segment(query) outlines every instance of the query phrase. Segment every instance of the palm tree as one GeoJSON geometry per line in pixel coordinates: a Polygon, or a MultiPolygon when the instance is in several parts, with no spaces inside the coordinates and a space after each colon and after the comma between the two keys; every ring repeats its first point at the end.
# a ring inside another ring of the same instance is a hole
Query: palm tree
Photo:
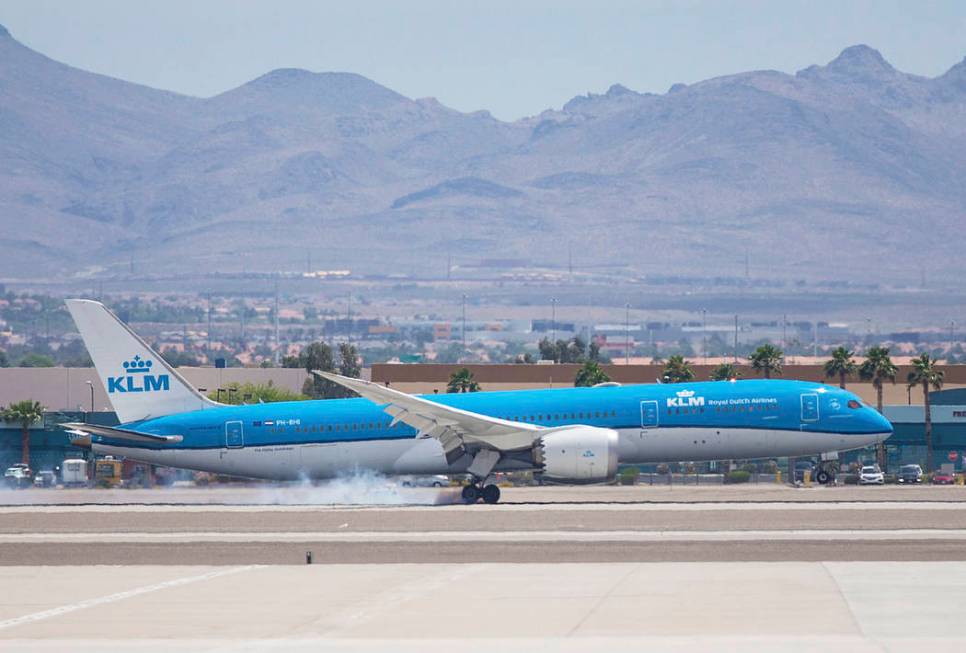
{"type": "Polygon", "coordinates": [[[452,373],[447,385],[447,393],[454,393],[477,392],[481,389],[479,384],[475,381],[473,373],[467,368],[464,367],[452,373]]]}
{"type": "Polygon", "coordinates": [[[750,356],[751,367],[757,372],[763,372],[766,379],[769,379],[773,373],[778,375],[782,375],[783,361],[784,355],[782,350],[771,344],[762,344],[750,356]]]}
{"type": "Polygon", "coordinates": [[[877,409],[881,414],[883,401],[883,383],[888,380],[895,384],[898,368],[891,360],[889,347],[873,346],[866,352],[866,359],[859,367],[859,377],[863,380],[871,381],[877,393],[877,409]]]}
{"type": "Polygon", "coordinates": [[[930,390],[941,390],[944,382],[944,372],[938,368],[936,359],[931,357],[928,353],[923,353],[918,357],[912,360],[913,369],[908,375],[907,380],[910,387],[920,385],[923,391],[924,401],[925,435],[927,454],[927,471],[933,471],[932,432],[930,390]]]}
{"type": "Polygon", "coordinates": [[[831,358],[824,365],[824,371],[826,378],[839,377],[839,388],[846,389],[846,378],[853,376],[857,373],[858,369],[853,357],[854,353],[844,346],[840,346],[831,352],[831,358]]]}
{"type": "Polygon", "coordinates": [[[691,366],[691,361],[686,361],[682,355],[671,355],[665,365],[662,378],[665,383],[681,383],[691,381],[695,378],[695,374],[691,366]]]}
{"type": "Polygon", "coordinates": [[[736,364],[732,363],[721,363],[711,370],[709,378],[713,381],[726,381],[739,378],[741,374],[736,364]]]}
{"type": "MultiPolygon", "coordinates": [[[[882,414],[883,398],[883,383],[888,380],[895,384],[898,369],[889,356],[889,348],[880,346],[871,346],[866,353],[866,360],[859,366],[859,375],[861,379],[871,381],[877,393],[877,410],[882,414]]],[[[885,468],[885,446],[881,442],[877,447],[877,460],[881,468],[885,468]]]]}
{"type": "Polygon", "coordinates": [[[574,383],[575,387],[588,387],[603,383],[610,381],[610,377],[603,371],[598,362],[591,360],[584,363],[576,375],[574,383]]]}
{"type": "Polygon", "coordinates": [[[22,462],[29,466],[30,462],[30,452],[29,427],[35,422],[42,419],[45,408],[41,403],[31,400],[25,400],[13,403],[4,409],[2,415],[4,420],[8,422],[19,423],[22,431],[22,462]]]}

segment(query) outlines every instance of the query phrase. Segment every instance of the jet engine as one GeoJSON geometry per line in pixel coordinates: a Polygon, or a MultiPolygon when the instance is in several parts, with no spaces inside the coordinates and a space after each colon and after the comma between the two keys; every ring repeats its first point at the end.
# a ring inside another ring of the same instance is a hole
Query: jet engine
{"type": "Polygon", "coordinates": [[[568,483],[590,483],[603,482],[611,479],[616,475],[618,463],[618,433],[614,430],[580,425],[555,430],[541,437],[534,451],[534,461],[546,479],[568,483]]]}

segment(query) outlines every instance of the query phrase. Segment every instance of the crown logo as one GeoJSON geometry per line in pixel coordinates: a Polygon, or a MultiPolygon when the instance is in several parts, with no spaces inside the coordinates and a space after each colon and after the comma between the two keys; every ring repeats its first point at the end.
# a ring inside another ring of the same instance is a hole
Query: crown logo
{"type": "Polygon", "coordinates": [[[677,396],[683,398],[687,398],[691,397],[695,395],[695,392],[690,390],[683,390],[676,393],[677,396]]]}
{"type": "Polygon", "coordinates": [[[128,374],[141,374],[150,373],[154,361],[142,359],[139,355],[135,355],[130,361],[123,361],[123,367],[128,374]]]}

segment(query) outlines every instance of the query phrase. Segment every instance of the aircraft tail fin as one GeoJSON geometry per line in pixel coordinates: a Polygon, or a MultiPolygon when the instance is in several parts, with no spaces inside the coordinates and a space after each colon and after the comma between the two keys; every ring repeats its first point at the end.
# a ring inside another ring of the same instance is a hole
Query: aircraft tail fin
{"type": "Polygon", "coordinates": [[[90,355],[110,401],[122,424],[160,416],[203,409],[219,405],[200,393],[157,354],[149,345],[102,304],[93,300],[69,299],[66,303],[90,355]]]}

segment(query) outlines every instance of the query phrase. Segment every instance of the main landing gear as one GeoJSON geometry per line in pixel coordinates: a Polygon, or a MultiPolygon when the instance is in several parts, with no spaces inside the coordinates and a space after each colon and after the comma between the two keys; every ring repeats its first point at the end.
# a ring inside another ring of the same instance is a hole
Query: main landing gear
{"type": "Polygon", "coordinates": [[[495,504],[499,501],[501,492],[499,487],[494,484],[471,484],[463,487],[461,495],[464,503],[469,504],[476,504],[481,498],[484,503],[491,504],[495,504]]]}

